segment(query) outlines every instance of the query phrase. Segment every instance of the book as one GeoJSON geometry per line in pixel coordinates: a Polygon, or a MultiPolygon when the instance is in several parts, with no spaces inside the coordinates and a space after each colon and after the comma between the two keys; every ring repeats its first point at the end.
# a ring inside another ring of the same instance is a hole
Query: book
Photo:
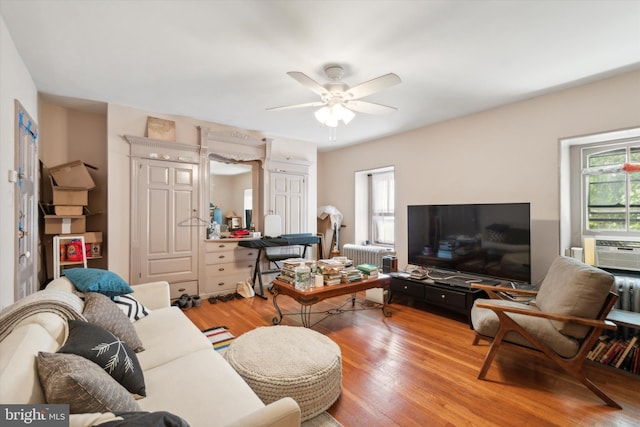
{"type": "Polygon", "coordinates": [[[614,361],[616,357],[624,348],[625,343],[621,340],[616,340],[616,342],[614,343],[609,351],[603,359],[602,362],[604,364],[610,364],[614,361]]]}
{"type": "Polygon", "coordinates": [[[622,352],[618,360],[614,365],[617,369],[618,368],[622,365],[628,354],[631,350],[637,341],[638,340],[638,336],[636,335],[629,340],[629,342],[626,347],[622,352]]]}
{"type": "Polygon", "coordinates": [[[377,274],[378,272],[378,268],[376,265],[368,263],[364,263],[357,266],[357,269],[364,273],[369,275],[373,273],[377,274]]]}

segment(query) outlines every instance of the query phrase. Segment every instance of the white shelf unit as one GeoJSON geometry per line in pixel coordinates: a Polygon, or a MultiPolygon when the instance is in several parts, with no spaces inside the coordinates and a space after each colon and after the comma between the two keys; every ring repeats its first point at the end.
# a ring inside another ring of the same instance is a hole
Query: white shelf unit
{"type": "Polygon", "coordinates": [[[54,270],[53,272],[55,280],[61,276],[61,270],[62,266],[67,265],[78,265],[82,264],[85,269],[87,268],[87,260],[86,251],[85,240],[83,235],[63,235],[65,236],[56,235],[53,239],[53,262],[54,270]],[[82,245],[82,261],[60,261],[60,241],[72,241],[74,240],[80,240],[82,245]]]}

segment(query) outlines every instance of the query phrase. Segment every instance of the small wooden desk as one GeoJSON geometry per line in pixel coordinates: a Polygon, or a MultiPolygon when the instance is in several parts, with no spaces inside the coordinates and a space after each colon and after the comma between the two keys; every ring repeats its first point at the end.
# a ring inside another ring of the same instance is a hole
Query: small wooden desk
{"type": "MultiPolygon", "coordinates": [[[[293,285],[278,280],[274,280],[272,289],[273,295],[273,303],[279,315],[272,319],[273,324],[277,325],[281,322],[284,315],[278,305],[277,298],[280,294],[288,296],[294,299],[301,304],[300,314],[303,326],[308,327],[312,326],[310,317],[313,313],[310,308],[315,304],[323,300],[337,296],[351,294],[352,307],[355,307],[355,293],[359,291],[375,288],[381,288],[385,291],[382,306],[382,311],[385,317],[391,317],[391,312],[387,306],[390,293],[390,289],[391,277],[381,273],[377,278],[361,280],[349,283],[343,283],[335,285],[318,287],[307,290],[296,289],[293,285]]],[[[340,313],[344,311],[352,311],[356,309],[344,310],[340,307],[339,308],[322,312],[326,315],[321,319],[318,322],[331,315],[340,313]]]]}

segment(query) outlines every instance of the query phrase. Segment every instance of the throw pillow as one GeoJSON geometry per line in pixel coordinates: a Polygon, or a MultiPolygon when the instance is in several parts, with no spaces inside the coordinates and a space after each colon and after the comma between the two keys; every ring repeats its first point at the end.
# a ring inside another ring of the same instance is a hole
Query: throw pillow
{"type": "Polygon", "coordinates": [[[68,354],[39,352],[37,358],[37,366],[39,378],[48,404],[69,404],[71,414],[120,411],[125,412],[141,411],[139,407],[130,393],[113,379],[96,364],[78,355],[68,354]]]}
{"type": "Polygon", "coordinates": [[[118,413],[114,413],[114,419],[96,425],[98,426],[105,427],[189,427],[189,424],[185,420],[178,416],[165,411],[159,411],[157,412],[140,412],[118,413]]]}
{"type": "Polygon", "coordinates": [[[111,298],[113,302],[117,304],[119,308],[123,311],[132,322],[139,320],[149,314],[150,310],[148,309],[134,298],[133,296],[129,295],[123,295],[121,296],[115,296],[111,298]]]}
{"type": "Polygon", "coordinates": [[[83,321],[72,320],[68,321],[69,329],[69,335],[67,341],[57,352],[61,353],[76,354],[94,362],[104,370],[130,392],[139,397],[146,397],[143,373],[134,351],[125,343],[108,331],[96,325],[83,321]]]}
{"type": "Polygon", "coordinates": [[[110,298],[100,293],[90,292],[85,295],[85,305],[83,313],[88,322],[95,324],[107,330],[117,337],[128,344],[136,353],[144,350],[143,344],[138,336],[132,323],[129,319],[110,298]]]}
{"type": "MultiPolygon", "coordinates": [[[[536,305],[540,310],[557,314],[595,319],[599,313],[608,294],[614,283],[614,276],[610,273],[595,267],[583,263],[573,258],[558,255],[551,265],[539,289],[536,299],[536,305]]],[[[559,332],[582,340],[586,335],[591,327],[570,322],[555,321],[551,321],[559,332]]]]}
{"type": "Polygon", "coordinates": [[[128,294],[134,291],[121,277],[116,274],[106,270],[89,268],[73,268],[64,270],[65,276],[70,280],[79,291],[84,292],[98,292],[108,296],[116,296],[128,294]]]}

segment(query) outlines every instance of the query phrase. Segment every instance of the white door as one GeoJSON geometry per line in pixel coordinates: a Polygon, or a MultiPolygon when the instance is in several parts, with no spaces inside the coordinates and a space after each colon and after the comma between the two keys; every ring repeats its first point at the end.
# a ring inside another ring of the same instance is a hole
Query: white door
{"type": "Polygon", "coordinates": [[[37,207],[38,151],[37,139],[38,135],[37,126],[19,102],[16,99],[15,104],[17,124],[15,145],[17,180],[15,196],[16,217],[15,251],[16,258],[15,285],[15,299],[17,300],[37,291],[39,287],[37,273],[38,214],[37,207]]]}
{"type": "Polygon", "coordinates": [[[307,214],[307,204],[306,183],[304,175],[281,173],[271,173],[270,178],[271,186],[270,190],[271,206],[271,213],[278,215],[282,218],[282,228],[283,234],[289,234],[304,233],[308,231],[306,218],[307,214]]]}
{"type": "Polygon", "coordinates": [[[132,251],[132,255],[140,257],[132,266],[132,282],[139,283],[162,280],[172,283],[196,281],[198,277],[198,229],[205,224],[199,219],[198,208],[198,165],[143,159],[139,159],[137,167],[137,203],[135,197],[136,212],[133,224],[139,246],[138,250],[132,251]]]}

